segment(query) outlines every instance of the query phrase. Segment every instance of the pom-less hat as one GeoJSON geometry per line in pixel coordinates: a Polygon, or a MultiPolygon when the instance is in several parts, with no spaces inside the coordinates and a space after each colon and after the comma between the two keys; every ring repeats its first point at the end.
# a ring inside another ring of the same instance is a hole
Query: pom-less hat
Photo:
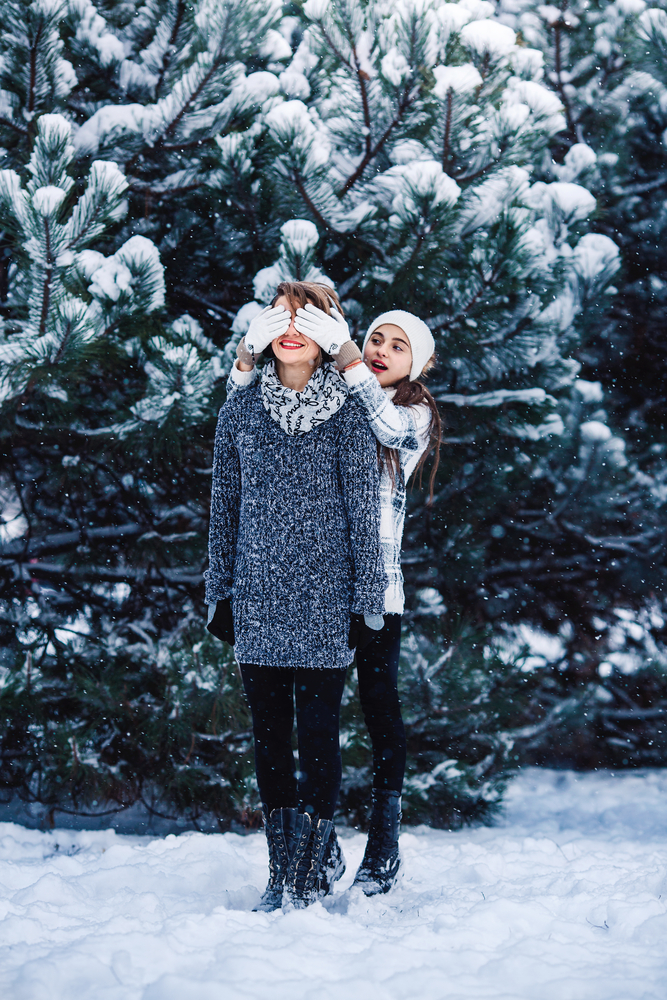
{"type": "Polygon", "coordinates": [[[415,380],[421,374],[422,370],[435,351],[435,342],[431,332],[425,322],[413,314],[402,310],[392,310],[382,314],[375,319],[368,329],[363,346],[364,351],[371,335],[381,326],[385,324],[391,324],[399,327],[406,335],[410,343],[412,354],[412,364],[409,376],[410,380],[415,380]]]}

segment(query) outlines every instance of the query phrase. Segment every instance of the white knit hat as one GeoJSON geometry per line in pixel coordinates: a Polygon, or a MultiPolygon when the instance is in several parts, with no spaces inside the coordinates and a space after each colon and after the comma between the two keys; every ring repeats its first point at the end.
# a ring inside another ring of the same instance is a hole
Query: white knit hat
{"type": "Polygon", "coordinates": [[[411,381],[416,380],[435,351],[435,342],[432,334],[425,322],[413,314],[402,310],[392,310],[382,314],[373,321],[368,330],[363,345],[364,351],[370,337],[381,325],[392,324],[399,327],[406,335],[410,343],[412,354],[412,364],[409,377],[411,381]]]}

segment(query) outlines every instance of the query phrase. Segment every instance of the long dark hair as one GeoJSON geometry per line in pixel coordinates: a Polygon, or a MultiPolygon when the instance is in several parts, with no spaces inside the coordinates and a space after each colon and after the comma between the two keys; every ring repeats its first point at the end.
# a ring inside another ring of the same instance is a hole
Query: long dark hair
{"type": "MultiPolygon", "coordinates": [[[[422,404],[427,405],[431,413],[429,432],[429,442],[415,469],[415,473],[419,473],[418,485],[421,490],[424,464],[431,452],[435,453],[429,480],[429,494],[427,502],[428,507],[433,503],[435,480],[439,463],[440,448],[442,439],[442,425],[436,401],[425,386],[420,381],[411,381],[407,375],[395,385],[396,391],[391,401],[397,406],[414,406],[422,404]]],[[[378,441],[378,457],[380,464],[387,466],[393,489],[402,476],[398,450],[380,445],[378,441]]],[[[435,363],[435,354],[425,365],[422,373],[424,376],[435,363]]]]}

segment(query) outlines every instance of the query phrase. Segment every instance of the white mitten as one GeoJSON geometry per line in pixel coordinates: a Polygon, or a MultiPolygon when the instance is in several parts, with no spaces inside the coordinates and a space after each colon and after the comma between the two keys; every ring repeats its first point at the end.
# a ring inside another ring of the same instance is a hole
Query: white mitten
{"type": "Polygon", "coordinates": [[[330,355],[334,356],[338,354],[343,344],[350,341],[351,337],[347,323],[339,312],[335,308],[329,316],[311,303],[307,303],[305,307],[297,310],[294,324],[297,331],[315,341],[321,349],[330,355]]]}
{"type": "Polygon", "coordinates": [[[291,322],[291,313],[282,306],[276,306],[266,308],[252,320],[244,339],[247,350],[255,357],[262,353],[273,340],[287,332],[291,322]]]}

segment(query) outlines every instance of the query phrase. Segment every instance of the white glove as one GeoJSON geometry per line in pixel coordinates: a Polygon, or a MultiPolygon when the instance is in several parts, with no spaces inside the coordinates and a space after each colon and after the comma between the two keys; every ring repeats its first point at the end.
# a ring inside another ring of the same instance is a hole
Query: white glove
{"type": "Polygon", "coordinates": [[[256,357],[264,351],[274,339],[286,333],[291,323],[291,313],[282,306],[269,307],[269,306],[256,316],[251,322],[244,339],[247,350],[256,357]]]}
{"type": "Polygon", "coordinates": [[[347,323],[339,312],[333,308],[331,315],[328,315],[311,303],[307,303],[305,307],[297,310],[294,324],[297,331],[315,341],[322,350],[328,354],[334,356],[338,354],[343,344],[350,341],[351,337],[347,323]]]}
{"type": "Polygon", "coordinates": [[[365,614],[364,619],[366,626],[372,630],[379,631],[383,629],[384,625],[384,615],[373,615],[365,614]]]}

